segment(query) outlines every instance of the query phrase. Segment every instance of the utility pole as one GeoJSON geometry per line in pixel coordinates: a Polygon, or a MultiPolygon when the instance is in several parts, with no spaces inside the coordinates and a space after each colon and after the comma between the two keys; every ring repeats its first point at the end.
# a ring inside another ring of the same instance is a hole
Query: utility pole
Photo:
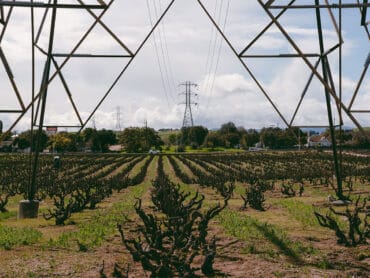
{"type": "Polygon", "coordinates": [[[144,129],[145,135],[145,147],[148,147],[149,144],[147,143],[149,142],[148,137],[148,129],[147,118],[146,120],[145,118],[144,123],[145,131],[144,129]]]}
{"type": "Polygon", "coordinates": [[[179,85],[185,87],[185,92],[184,92],[179,95],[185,95],[185,102],[179,104],[185,105],[184,115],[183,120],[182,127],[192,127],[194,124],[192,113],[192,105],[198,105],[198,103],[194,102],[192,102],[192,96],[197,96],[197,94],[192,92],[191,88],[193,87],[197,87],[199,85],[189,82],[191,81],[187,81],[179,85]]]}

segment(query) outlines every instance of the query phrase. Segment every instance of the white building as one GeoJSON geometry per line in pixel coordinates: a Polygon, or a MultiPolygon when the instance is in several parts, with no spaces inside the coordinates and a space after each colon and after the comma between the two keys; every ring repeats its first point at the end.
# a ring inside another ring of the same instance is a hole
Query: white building
{"type": "Polygon", "coordinates": [[[332,145],[332,144],[328,139],[326,136],[320,135],[314,135],[312,136],[308,136],[307,138],[307,142],[306,146],[309,147],[331,147],[332,145]]]}

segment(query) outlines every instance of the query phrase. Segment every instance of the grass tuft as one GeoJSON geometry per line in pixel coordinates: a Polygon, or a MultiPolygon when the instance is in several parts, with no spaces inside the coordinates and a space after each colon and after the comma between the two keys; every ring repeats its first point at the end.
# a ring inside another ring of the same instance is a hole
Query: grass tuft
{"type": "Polygon", "coordinates": [[[248,243],[249,248],[250,246],[254,247],[249,249],[251,253],[266,253],[271,257],[275,257],[277,252],[278,253],[285,255],[295,263],[301,264],[303,262],[302,255],[307,254],[313,254],[317,251],[310,245],[305,245],[300,242],[291,241],[283,230],[271,224],[265,222],[261,222],[247,215],[242,214],[239,212],[228,210],[226,210],[220,214],[218,218],[221,224],[229,234],[248,243]],[[272,252],[271,247],[273,247],[276,251],[272,252]]]}
{"type": "Polygon", "coordinates": [[[75,247],[82,252],[86,252],[95,247],[101,246],[107,239],[110,236],[117,231],[117,223],[123,223],[127,221],[128,215],[133,209],[133,206],[136,200],[135,198],[142,196],[148,186],[143,184],[139,186],[132,187],[129,192],[122,201],[115,203],[112,208],[104,211],[97,211],[90,221],[78,224],[79,230],[76,231],[66,232],[62,234],[56,239],[51,239],[47,242],[49,246],[68,248],[75,247]]]}
{"type": "Polygon", "coordinates": [[[41,239],[42,235],[43,234],[39,231],[35,229],[26,227],[24,228],[18,228],[2,226],[0,224],[0,248],[2,248],[6,250],[9,250],[16,246],[29,245],[37,242],[41,239]]]}
{"type": "Polygon", "coordinates": [[[320,227],[320,226],[314,214],[314,209],[312,205],[305,204],[299,201],[292,199],[280,199],[275,203],[286,209],[293,218],[298,221],[306,227],[320,227]]]}

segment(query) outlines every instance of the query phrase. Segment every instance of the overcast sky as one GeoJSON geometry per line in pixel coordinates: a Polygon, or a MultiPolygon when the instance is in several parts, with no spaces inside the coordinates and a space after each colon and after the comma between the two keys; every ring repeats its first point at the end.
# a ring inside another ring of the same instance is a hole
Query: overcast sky
{"type": "MultiPolygon", "coordinates": [[[[184,97],[178,94],[185,89],[178,84],[188,80],[199,85],[193,91],[199,95],[193,99],[199,104],[193,107],[194,123],[214,128],[228,121],[247,128],[259,128],[272,125],[284,127],[284,123],[255,82],[213,26],[196,0],[176,0],[162,22],[132,62],[95,115],[96,128],[117,128],[116,117],[118,106],[121,113],[121,127],[142,126],[146,119],[149,126],[156,128],[181,128],[184,109],[184,97]]],[[[301,58],[244,58],[247,66],[289,123],[311,72],[301,58]]],[[[61,69],[83,119],[87,118],[130,59],[126,58],[73,58],[61,69]]],[[[159,17],[169,4],[169,0],[116,0],[102,19],[132,52],[136,51],[159,17]]],[[[202,0],[204,4],[223,30],[237,52],[241,52],[271,20],[256,1],[236,0],[202,0]]],[[[31,96],[30,10],[24,8],[15,8],[1,46],[7,58],[25,103],[29,103],[31,96]]],[[[348,105],[364,67],[364,63],[369,52],[369,42],[364,29],[360,25],[360,14],[358,9],[345,9],[343,13],[343,101],[348,105]]],[[[315,12],[306,10],[289,10],[278,20],[304,53],[319,53],[319,47],[315,12]]],[[[94,21],[92,16],[83,10],[58,10],[54,53],[69,53],[74,46],[94,21]]],[[[75,125],[79,123],[58,77],[51,82],[48,94],[45,125],[75,125]]],[[[297,115],[294,125],[327,125],[325,97],[323,87],[315,76],[297,115]]],[[[124,54],[128,53],[98,24],[76,53],[104,54],[124,54]]],[[[297,53],[276,26],[272,26],[245,54],[278,54],[297,53]]],[[[4,71],[4,67],[0,63],[0,109],[18,109],[19,105],[4,71]]],[[[325,50],[340,42],[326,10],[322,10],[325,50]]],[[[370,109],[370,79],[367,73],[352,109],[370,109]]],[[[333,75],[338,90],[338,51],[329,56],[333,75]]],[[[37,89],[39,86],[45,57],[37,51],[37,89]]],[[[49,24],[46,24],[40,36],[39,46],[47,50],[49,24]]],[[[29,128],[31,117],[27,114],[15,129],[22,130],[29,128]]],[[[370,125],[370,114],[355,114],[364,126],[370,125]]],[[[6,128],[15,119],[15,115],[0,114],[6,128]]],[[[42,14],[42,8],[36,11],[36,22],[38,27],[42,14]]],[[[313,3],[307,0],[297,0],[298,4],[313,3]]],[[[285,4],[289,1],[277,0],[275,4],[285,4]]],[[[354,125],[345,117],[345,125],[354,125]]],[[[333,10],[334,14],[338,20],[338,10],[333,10]]],[[[78,1],[60,1],[64,3],[74,3],[78,1]]],[[[64,58],[56,58],[60,65],[64,58]]],[[[316,64],[316,59],[310,58],[312,64],[316,64]]],[[[355,0],[342,2],[354,4],[355,0]]],[[[338,124],[338,115],[334,117],[338,124]]]]}

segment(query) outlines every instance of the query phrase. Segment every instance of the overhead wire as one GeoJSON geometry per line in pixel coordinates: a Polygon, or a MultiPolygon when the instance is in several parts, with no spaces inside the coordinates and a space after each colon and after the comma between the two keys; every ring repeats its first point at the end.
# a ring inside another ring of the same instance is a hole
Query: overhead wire
{"type": "MultiPolygon", "coordinates": [[[[211,53],[213,39],[215,35],[215,32],[217,32],[213,25],[211,25],[211,35],[209,41],[207,55],[205,67],[205,76],[204,74],[205,79],[202,85],[201,90],[205,92],[206,87],[208,80],[209,65],[210,61],[211,53]]],[[[214,14],[216,14],[218,5],[218,0],[216,0],[215,3],[214,10],[214,14]]]]}
{"type": "MultiPolygon", "coordinates": [[[[167,88],[162,67],[159,55],[159,51],[155,32],[153,32],[152,35],[153,40],[154,44],[155,52],[160,73],[161,77],[161,80],[163,88],[165,95],[166,100],[169,110],[170,108],[170,104],[169,102],[167,88]]],[[[153,23],[152,14],[149,3],[149,0],[146,0],[146,4],[149,16],[149,19],[152,29],[154,25],[153,23]]]]}
{"type": "MultiPolygon", "coordinates": [[[[173,94],[177,89],[177,83],[179,83],[175,81],[173,68],[172,67],[172,60],[171,60],[168,48],[168,43],[166,33],[166,22],[164,18],[161,23],[163,39],[165,56],[164,55],[164,60],[168,59],[167,60],[168,66],[167,65],[169,76],[168,75],[169,81],[168,79],[169,83],[171,83],[173,91],[171,89],[170,91],[170,95],[173,101],[175,99],[173,95],[173,94]]],[[[163,9],[162,10],[161,0],[158,0],[159,4],[159,10],[162,11],[163,9]]]]}
{"type": "MultiPolygon", "coordinates": [[[[222,49],[223,43],[223,39],[220,35],[220,42],[218,51],[217,58],[214,70],[213,78],[211,83],[210,92],[210,96],[211,96],[213,91],[217,73],[219,65],[222,49]]],[[[228,0],[227,6],[226,8],[226,12],[225,16],[222,30],[225,31],[229,13],[230,4],[230,0],[228,0]]],[[[211,97],[208,99],[208,102],[210,102],[211,97]]],[[[209,106],[209,103],[206,105],[209,106]]]]}
{"type": "MultiPolygon", "coordinates": [[[[219,41],[218,51],[216,56],[215,65],[214,63],[213,73],[211,74],[210,85],[207,89],[209,89],[209,91],[207,91],[208,95],[206,106],[206,115],[207,113],[209,108],[210,102],[212,98],[215,82],[218,69],[222,50],[223,43],[223,39],[221,35],[218,33],[217,34],[220,40],[219,41]]],[[[226,7],[225,15],[223,23],[223,26],[221,26],[221,31],[225,32],[228,20],[230,8],[230,0],[228,0],[226,7]]],[[[218,22],[221,22],[221,12],[223,5],[223,0],[222,1],[220,8],[220,16],[218,22]]]]}
{"type": "MultiPolygon", "coordinates": [[[[171,66],[169,61],[167,61],[167,57],[169,57],[168,53],[168,49],[166,43],[165,35],[164,30],[164,19],[163,19],[157,29],[158,33],[157,39],[158,38],[159,40],[160,52],[163,64],[165,81],[166,81],[168,88],[169,92],[169,96],[174,100],[172,92],[173,86],[173,85],[170,80],[170,68],[171,66]]],[[[153,3],[154,7],[155,17],[158,18],[158,13],[163,9],[159,8],[161,10],[158,12],[156,1],[157,0],[154,0],[153,3]]],[[[159,6],[161,2],[158,0],[159,2],[159,6]]]]}
{"type": "MultiPolygon", "coordinates": [[[[211,78],[211,73],[213,68],[216,49],[218,39],[219,35],[218,32],[214,26],[212,26],[212,30],[213,30],[211,38],[211,43],[210,41],[211,47],[210,58],[208,62],[208,66],[206,69],[206,76],[204,92],[207,93],[209,92],[209,85],[211,78]]],[[[219,0],[216,0],[215,10],[214,13],[216,22],[220,22],[223,0],[217,1],[219,0]]]]}

